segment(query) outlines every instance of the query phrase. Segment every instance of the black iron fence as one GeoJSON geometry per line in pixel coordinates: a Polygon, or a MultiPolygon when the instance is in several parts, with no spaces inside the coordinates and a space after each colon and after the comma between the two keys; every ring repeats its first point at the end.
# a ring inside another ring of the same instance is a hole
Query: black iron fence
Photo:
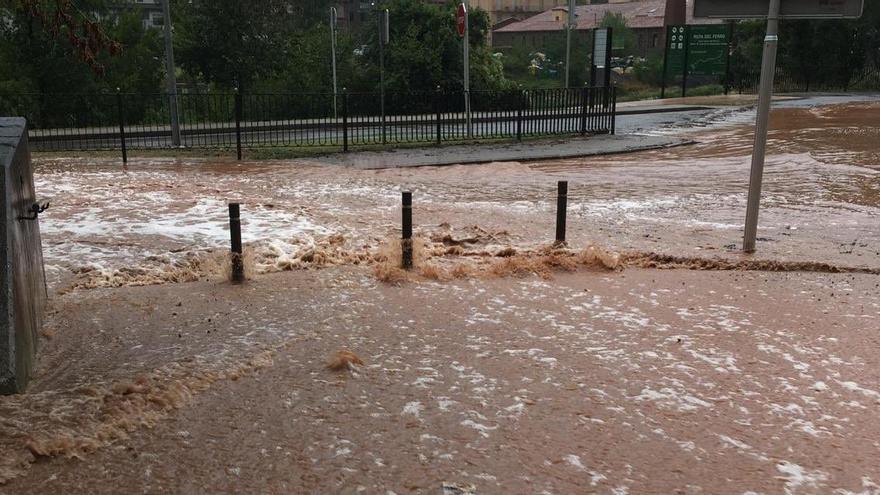
{"type": "MultiPolygon", "coordinates": [[[[872,91],[880,90],[880,68],[868,67],[856,71],[817,75],[806,73],[796,73],[783,67],[777,67],[774,79],[774,91],[785,93],[872,91]]],[[[739,93],[757,93],[760,85],[760,70],[745,72],[733,71],[729,85],[730,90],[739,93]]]]}
{"type": "Polygon", "coordinates": [[[512,91],[472,91],[467,99],[464,93],[385,93],[384,106],[379,93],[299,94],[179,94],[174,101],[169,94],[60,94],[46,95],[24,94],[0,95],[0,115],[17,115],[28,118],[31,148],[38,151],[107,150],[158,149],[175,147],[244,149],[262,147],[338,147],[346,151],[357,146],[414,143],[444,143],[475,140],[561,135],[614,133],[617,94],[614,88],[585,88],[512,91]],[[176,100],[179,133],[173,133],[172,110],[176,100]]]}

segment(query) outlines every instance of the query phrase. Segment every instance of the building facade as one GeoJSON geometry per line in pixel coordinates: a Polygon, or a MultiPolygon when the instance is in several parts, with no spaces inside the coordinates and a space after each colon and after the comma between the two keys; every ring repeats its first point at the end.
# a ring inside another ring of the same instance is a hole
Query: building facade
{"type": "Polygon", "coordinates": [[[162,4],[162,0],[129,0],[129,3],[141,8],[142,16],[142,20],[144,27],[148,29],[153,28],[161,28],[164,24],[164,18],[162,4]]]}
{"type": "MultiPolygon", "coordinates": [[[[647,56],[650,52],[662,50],[665,42],[666,26],[685,23],[688,17],[686,0],[613,0],[606,3],[593,3],[576,7],[575,31],[578,38],[589,39],[593,30],[599,27],[607,14],[617,14],[623,17],[636,38],[636,55],[647,56]]],[[[566,28],[569,22],[568,7],[557,6],[525,20],[504,25],[494,30],[492,41],[495,48],[501,50],[515,48],[523,48],[537,50],[543,48],[551,37],[558,37],[566,28]]]]}

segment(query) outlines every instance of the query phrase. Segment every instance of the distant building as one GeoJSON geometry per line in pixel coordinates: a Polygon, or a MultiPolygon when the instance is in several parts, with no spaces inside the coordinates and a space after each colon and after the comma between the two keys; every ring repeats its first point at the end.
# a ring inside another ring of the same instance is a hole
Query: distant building
{"type": "MultiPolygon", "coordinates": [[[[613,0],[603,3],[596,2],[576,7],[576,35],[583,39],[588,39],[594,29],[598,28],[607,13],[622,15],[628,26],[635,33],[637,46],[637,55],[646,56],[649,52],[663,49],[665,42],[666,26],[682,24],[691,19],[689,4],[685,0],[613,0]]],[[[545,47],[548,40],[563,33],[568,22],[568,7],[557,6],[522,21],[506,24],[493,31],[492,45],[498,49],[507,49],[515,47],[524,47],[528,49],[540,49],[545,47]]]]}
{"type": "Polygon", "coordinates": [[[164,24],[164,18],[161,0],[128,0],[129,3],[140,7],[142,14],[142,20],[144,27],[148,29],[153,28],[161,28],[164,24]]]}
{"type": "Polygon", "coordinates": [[[337,24],[340,29],[351,31],[358,31],[362,25],[366,22],[371,11],[375,8],[373,2],[360,0],[339,0],[336,6],[337,10],[337,24]]]}

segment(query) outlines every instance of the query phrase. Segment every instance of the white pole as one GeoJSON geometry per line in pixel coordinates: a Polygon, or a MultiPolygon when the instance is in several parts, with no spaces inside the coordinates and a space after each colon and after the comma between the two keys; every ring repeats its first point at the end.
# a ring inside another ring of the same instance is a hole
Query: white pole
{"type": "Polygon", "coordinates": [[[743,248],[743,252],[750,253],[755,251],[760,200],[768,130],[768,123],[772,96],[777,54],[780,0],[771,0],[768,14],[767,31],[765,38],[760,85],[760,94],[757,114],[754,147],[752,158],[743,248]]]}
{"type": "Polygon", "coordinates": [[[331,6],[330,11],[331,18],[330,19],[331,40],[332,60],[332,73],[333,95],[333,103],[334,119],[338,118],[337,109],[337,96],[338,92],[337,79],[336,52],[336,42],[337,34],[336,36],[337,24],[337,9],[331,6]]]}
{"type": "Polygon", "coordinates": [[[469,67],[470,63],[469,58],[469,13],[468,2],[467,0],[461,4],[464,6],[464,20],[465,26],[463,42],[463,58],[464,70],[463,77],[465,97],[465,106],[467,125],[467,132],[468,138],[472,138],[472,120],[471,107],[470,86],[469,67]]]}

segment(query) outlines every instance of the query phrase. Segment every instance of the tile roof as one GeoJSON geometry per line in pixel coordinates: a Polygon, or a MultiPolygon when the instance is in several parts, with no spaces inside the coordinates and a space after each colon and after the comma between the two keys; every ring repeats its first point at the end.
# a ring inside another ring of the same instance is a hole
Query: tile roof
{"type": "MultiPolygon", "coordinates": [[[[576,7],[577,23],[577,30],[586,30],[598,28],[607,12],[621,14],[626,18],[628,27],[637,29],[642,28],[661,28],[666,25],[665,14],[667,0],[637,0],[627,3],[614,3],[581,5],[576,7]]],[[[556,7],[522,21],[506,25],[495,30],[495,32],[504,33],[556,31],[564,29],[565,23],[564,17],[559,21],[554,20],[557,11],[567,12],[567,7],[556,7]]],[[[687,0],[687,24],[717,24],[719,20],[694,19],[692,15],[693,1],[687,0]]]]}
{"type": "MultiPolygon", "coordinates": [[[[615,3],[582,5],[576,7],[577,23],[577,30],[595,29],[601,23],[606,13],[622,14],[626,19],[629,28],[647,28],[664,26],[666,0],[642,0],[625,3],[615,3]]],[[[567,7],[557,7],[522,21],[499,28],[496,32],[556,31],[564,28],[566,20],[555,21],[555,15],[557,11],[567,12],[567,7]]]]}

